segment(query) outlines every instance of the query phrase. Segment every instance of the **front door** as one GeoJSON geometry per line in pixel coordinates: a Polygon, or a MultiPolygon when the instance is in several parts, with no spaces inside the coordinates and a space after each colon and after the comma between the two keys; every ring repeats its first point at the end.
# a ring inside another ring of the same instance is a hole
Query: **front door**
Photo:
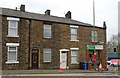
{"type": "Polygon", "coordinates": [[[66,69],[67,67],[67,52],[61,52],[61,64],[60,65],[62,69],[66,69]]]}
{"type": "Polygon", "coordinates": [[[38,67],[38,51],[39,50],[36,49],[32,50],[32,67],[33,69],[37,69],[38,67]]]}

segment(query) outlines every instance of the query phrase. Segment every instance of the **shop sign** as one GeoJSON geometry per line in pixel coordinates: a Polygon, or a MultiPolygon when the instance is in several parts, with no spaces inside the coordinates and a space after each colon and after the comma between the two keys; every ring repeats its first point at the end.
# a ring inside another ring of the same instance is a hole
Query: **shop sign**
{"type": "Polygon", "coordinates": [[[103,49],[103,45],[95,45],[95,49],[103,49]]]}
{"type": "Polygon", "coordinates": [[[93,45],[87,45],[87,49],[94,49],[96,47],[93,45]]]}

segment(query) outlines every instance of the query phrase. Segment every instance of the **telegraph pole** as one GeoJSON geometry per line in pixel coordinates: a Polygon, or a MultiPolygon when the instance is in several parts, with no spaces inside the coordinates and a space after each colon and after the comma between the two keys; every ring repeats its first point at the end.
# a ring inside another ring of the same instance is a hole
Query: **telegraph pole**
{"type": "Polygon", "coordinates": [[[95,27],[95,4],[94,0],[93,1],[93,24],[95,27]]]}
{"type": "MultiPolygon", "coordinates": [[[[96,54],[95,51],[96,53],[95,46],[95,4],[94,0],[93,1],[93,24],[94,30],[93,28],[94,32],[94,56],[96,54]]],[[[94,60],[94,69],[96,69],[96,65],[97,57],[95,62],[94,60]]]]}

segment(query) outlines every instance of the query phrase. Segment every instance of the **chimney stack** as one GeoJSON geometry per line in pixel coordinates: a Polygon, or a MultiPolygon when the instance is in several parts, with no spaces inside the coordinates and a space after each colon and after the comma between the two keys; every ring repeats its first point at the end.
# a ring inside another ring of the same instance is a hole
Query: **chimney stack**
{"type": "Polygon", "coordinates": [[[25,12],[25,5],[21,5],[20,7],[20,11],[25,12]]]}
{"type": "Polygon", "coordinates": [[[104,20],[103,25],[103,27],[106,28],[106,22],[104,20]]]}
{"type": "Polygon", "coordinates": [[[50,10],[49,9],[45,11],[45,15],[50,15],[50,10]]]}
{"type": "Polygon", "coordinates": [[[69,11],[65,14],[65,18],[67,18],[71,19],[71,12],[69,11]]]}

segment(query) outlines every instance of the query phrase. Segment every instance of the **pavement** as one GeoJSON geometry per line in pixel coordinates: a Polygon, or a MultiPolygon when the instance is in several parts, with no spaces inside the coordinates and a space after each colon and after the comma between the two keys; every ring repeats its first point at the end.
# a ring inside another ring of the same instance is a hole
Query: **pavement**
{"type": "Polygon", "coordinates": [[[60,71],[59,69],[57,70],[58,69],[52,70],[42,70],[38,69],[36,70],[30,69],[32,70],[2,70],[2,74],[4,75],[8,74],[6,75],[11,74],[68,74],[72,73],[70,74],[74,73],[72,74],[79,73],[116,73],[117,74],[118,73],[119,75],[120,72],[116,71],[100,71],[90,70],[86,70],[72,69],[64,70],[60,71]]]}
{"type": "Polygon", "coordinates": [[[32,77],[37,78],[49,78],[47,77],[52,78],[83,78],[81,77],[86,78],[98,78],[96,77],[101,78],[119,78],[120,76],[119,72],[117,71],[102,71],[88,70],[73,69],[64,70],[60,71],[59,69],[51,70],[42,70],[38,69],[36,70],[30,69],[32,70],[3,70],[2,72],[2,76],[1,74],[2,78],[34,78],[32,77]]]}

